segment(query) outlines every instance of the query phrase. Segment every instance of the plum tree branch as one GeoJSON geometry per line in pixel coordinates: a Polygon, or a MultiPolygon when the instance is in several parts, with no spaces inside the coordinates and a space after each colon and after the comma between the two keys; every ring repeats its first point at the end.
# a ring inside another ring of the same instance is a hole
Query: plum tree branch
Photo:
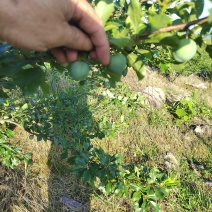
{"type": "Polygon", "coordinates": [[[200,25],[206,22],[207,22],[209,17],[208,16],[200,19],[185,23],[181,24],[178,24],[162,28],[158,29],[157,31],[151,32],[146,32],[139,36],[142,38],[143,37],[147,37],[153,34],[158,34],[164,32],[168,32],[176,30],[181,31],[179,30],[184,30],[184,31],[186,30],[191,26],[196,24],[200,25]]]}
{"type": "MultiPolygon", "coordinates": [[[[39,134],[40,133],[33,132],[28,129],[25,128],[19,124],[10,120],[0,120],[0,123],[6,123],[14,125],[20,128],[26,132],[32,135],[38,136],[39,134]]],[[[47,139],[51,141],[53,141],[50,136],[47,136],[47,139]]]]}
{"type": "Polygon", "coordinates": [[[9,120],[0,120],[1,123],[5,123],[3,122],[15,125],[20,128],[24,130],[25,130],[24,127],[17,123],[9,120]]]}

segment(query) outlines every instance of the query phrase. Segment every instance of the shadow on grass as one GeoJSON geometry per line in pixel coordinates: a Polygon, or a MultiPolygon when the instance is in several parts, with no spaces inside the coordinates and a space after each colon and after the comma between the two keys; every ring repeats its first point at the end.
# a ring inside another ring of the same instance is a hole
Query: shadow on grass
{"type": "MultiPolygon", "coordinates": [[[[90,139],[96,137],[96,134],[102,134],[98,129],[97,123],[93,119],[92,114],[87,103],[88,94],[90,90],[89,86],[79,86],[74,83],[63,79],[59,78],[58,77],[54,83],[55,78],[51,76],[52,82],[52,93],[57,94],[48,101],[45,102],[47,108],[51,108],[50,113],[46,115],[51,117],[51,128],[44,133],[48,132],[47,136],[52,140],[52,143],[48,158],[48,165],[51,170],[48,181],[48,195],[49,203],[47,211],[90,211],[90,196],[92,191],[89,187],[84,185],[79,178],[70,172],[71,167],[68,162],[74,151],[79,151],[83,142],[90,142],[90,139]]],[[[48,127],[48,123],[42,123],[42,125],[48,127]]]]}
{"type": "MultiPolygon", "coordinates": [[[[11,170],[8,172],[6,168],[1,169],[0,164],[0,195],[3,199],[0,202],[0,211],[16,211],[49,211],[53,212],[60,211],[90,211],[90,196],[93,191],[87,186],[83,184],[79,177],[74,175],[70,172],[71,167],[68,159],[73,155],[73,151],[80,153],[80,146],[84,141],[89,144],[91,138],[95,138],[99,134],[103,135],[98,129],[98,125],[93,119],[92,113],[89,108],[88,103],[88,94],[91,90],[89,86],[80,86],[74,82],[60,77],[53,73],[49,78],[51,86],[51,95],[45,97],[37,95],[25,99],[29,107],[24,113],[25,130],[19,128],[13,143],[23,145],[23,150],[27,152],[33,152],[34,163],[30,168],[27,174],[22,170],[11,170]],[[47,142],[38,143],[42,140],[46,140],[47,142]],[[29,141],[29,135],[31,135],[32,141],[29,141]]],[[[12,130],[16,126],[12,126],[12,130]]]]}
{"type": "Polygon", "coordinates": [[[53,135],[51,136],[53,141],[49,155],[48,165],[51,171],[48,182],[48,188],[49,202],[48,211],[90,211],[89,196],[90,198],[90,190],[85,186],[80,181],[76,176],[70,174],[70,166],[67,162],[67,158],[72,155],[72,142],[80,143],[90,136],[89,133],[88,126],[92,121],[92,114],[89,110],[87,103],[87,98],[86,94],[70,94],[71,96],[69,98],[69,94],[61,94],[60,98],[57,100],[56,105],[53,106],[57,112],[54,113],[51,120],[55,123],[53,127],[53,135]]]}

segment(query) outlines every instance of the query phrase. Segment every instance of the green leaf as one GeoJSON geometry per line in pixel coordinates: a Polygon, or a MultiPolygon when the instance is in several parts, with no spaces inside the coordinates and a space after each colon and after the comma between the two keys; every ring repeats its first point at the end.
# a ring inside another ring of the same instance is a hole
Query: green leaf
{"type": "Polygon", "coordinates": [[[129,66],[131,66],[135,71],[139,80],[143,79],[145,77],[146,71],[145,66],[143,62],[139,56],[133,53],[131,53],[127,55],[128,65],[129,66]]]}
{"type": "Polygon", "coordinates": [[[142,42],[146,43],[153,44],[166,45],[174,47],[178,46],[180,40],[178,36],[173,34],[174,33],[168,32],[163,32],[165,33],[153,34],[151,35],[142,42]]]}
{"type": "Polygon", "coordinates": [[[129,46],[133,46],[134,43],[133,42],[131,38],[129,37],[109,37],[109,42],[114,45],[120,48],[129,46]]]}
{"type": "Polygon", "coordinates": [[[195,4],[195,11],[198,18],[202,13],[204,8],[204,0],[193,0],[195,4]]]}
{"type": "Polygon", "coordinates": [[[137,202],[141,199],[142,195],[141,191],[137,191],[133,193],[132,198],[131,198],[133,202],[137,202]]]}
{"type": "Polygon", "coordinates": [[[42,141],[43,138],[41,134],[37,135],[37,141],[42,141]]]}
{"type": "Polygon", "coordinates": [[[168,64],[167,64],[170,68],[171,70],[175,70],[176,72],[180,71],[179,72],[183,70],[184,68],[185,70],[185,64],[184,63],[174,64],[170,64],[172,63],[168,64]]]}
{"type": "Polygon", "coordinates": [[[178,117],[181,118],[187,115],[187,114],[184,109],[179,108],[179,110],[178,108],[175,112],[178,117]]]}
{"type": "Polygon", "coordinates": [[[210,58],[212,58],[212,45],[208,45],[206,48],[207,53],[209,54],[210,58]]]}
{"type": "MultiPolygon", "coordinates": [[[[140,186],[138,184],[135,183],[132,183],[129,185],[130,187],[133,191],[139,191],[140,190],[140,186]]],[[[136,178],[135,177],[133,179],[136,178]]],[[[135,176],[135,175],[134,175],[135,176]]]]}
{"type": "Polygon", "coordinates": [[[156,168],[154,168],[150,170],[149,175],[151,179],[155,182],[157,177],[158,171],[158,169],[156,168]]]}
{"type": "Polygon", "coordinates": [[[149,201],[149,202],[151,206],[154,210],[154,212],[160,212],[160,210],[159,206],[156,202],[152,201],[149,201]]]}
{"type": "Polygon", "coordinates": [[[142,210],[142,212],[147,212],[148,210],[148,206],[149,208],[148,203],[148,201],[147,200],[143,198],[143,201],[141,206],[142,210]]]}
{"type": "Polygon", "coordinates": [[[125,185],[124,188],[124,193],[126,198],[129,198],[129,191],[127,187],[125,185]]]}
{"type": "Polygon", "coordinates": [[[7,136],[10,138],[14,137],[15,136],[15,132],[9,129],[7,129],[6,132],[7,136]]]}
{"type": "Polygon", "coordinates": [[[128,20],[131,26],[134,31],[134,32],[136,35],[139,31],[139,24],[141,23],[142,13],[140,4],[138,0],[131,0],[129,5],[128,8],[127,15],[128,13],[128,20]]]}
{"type": "Polygon", "coordinates": [[[103,75],[105,75],[105,77],[108,77],[110,82],[111,83],[116,82],[121,80],[122,73],[117,73],[119,72],[116,73],[111,71],[107,69],[107,70],[104,71],[103,75]]]}
{"type": "Polygon", "coordinates": [[[159,67],[162,72],[162,73],[166,73],[169,69],[169,65],[168,67],[167,63],[161,63],[160,62],[159,67]]]}
{"type": "Polygon", "coordinates": [[[44,95],[48,95],[50,91],[50,87],[48,83],[44,81],[40,83],[40,86],[44,95]]]}
{"type": "Polygon", "coordinates": [[[8,81],[4,80],[6,81],[1,81],[0,83],[0,87],[3,87],[7,89],[15,89],[16,86],[15,86],[13,82],[8,81]]]}
{"type": "Polygon", "coordinates": [[[83,158],[76,158],[76,160],[75,160],[77,164],[84,166],[86,166],[87,163],[85,159],[83,158]]]}
{"type": "Polygon", "coordinates": [[[176,6],[174,12],[185,21],[188,21],[188,19],[190,15],[188,11],[191,9],[195,8],[195,6],[194,2],[189,2],[187,1],[182,4],[178,4],[180,5],[176,6]]]}
{"type": "MultiPolygon", "coordinates": [[[[9,62],[2,64],[1,64],[0,68],[1,66],[0,72],[0,76],[7,76],[12,77],[19,72],[22,71],[22,67],[26,65],[27,63],[27,61],[20,61],[22,62],[17,62],[10,64],[9,63],[9,62]]],[[[1,62],[3,62],[2,60],[1,62]]]]}
{"type": "Polygon", "coordinates": [[[166,189],[164,188],[163,188],[157,187],[159,188],[155,188],[155,194],[157,198],[157,200],[162,200],[168,193],[166,189]]]}
{"type": "Polygon", "coordinates": [[[124,192],[125,194],[126,189],[127,189],[125,185],[122,183],[118,183],[115,190],[115,195],[118,196],[122,196],[123,194],[124,192]]]}
{"type": "Polygon", "coordinates": [[[177,185],[178,183],[174,180],[170,178],[168,178],[164,180],[164,184],[168,187],[171,187],[177,185]]]}
{"type": "Polygon", "coordinates": [[[136,53],[137,52],[140,54],[145,56],[146,58],[151,59],[152,59],[153,55],[151,51],[150,50],[142,49],[136,49],[136,53]]]}
{"type": "Polygon", "coordinates": [[[119,27],[122,27],[122,24],[114,21],[108,21],[106,24],[104,30],[106,31],[113,30],[117,31],[115,30],[119,29],[119,27]]]}
{"type": "Polygon", "coordinates": [[[161,15],[157,14],[153,16],[149,16],[148,19],[151,30],[151,32],[155,31],[161,28],[166,27],[172,24],[172,22],[170,18],[171,17],[166,16],[168,15],[163,14],[161,15]]]}
{"type": "Polygon", "coordinates": [[[66,70],[68,70],[64,67],[65,66],[53,60],[51,60],[50,63],[51,68],[52,68],[61,73],[62,73],[66,70]]]}
{"type": "Polygon", "coordinates": [[[97,5],[96,4],[95,10],[102,21],[103,23],[104,26],[105,24],[111,15],[114,11],[114,5],[113,0],[100,0],[97,5]]]}
{"type": "Polygon", "coordinates": [[[209,15],[208,22],[209,24],[212,23],[212,9],[209,10],[209,15]]]}
{"type": "Polygon", "coordinates": [[[38,87],[43,80],[44,82],[44,76],[45,78],[43,71],[38,67],[34,68],[32,68],[20,71],[20,72],[15,75],[13,79],[14,79],[14,83],[18,85],[23,91],[26,94],[33,93],[38,87]]]}
{"type": "Polygon", "coordinates": [[[112,192],[113,187],[111,183],[107,183],[105,187],[105,194],[108,195],[112,192]]]}
{"type": "Polygon", "coordinates": [[[118,164],[123,164],[124,162],[124,156],[121,154],[116,154],[115,157],[115,163],[118,164]]]}
{"type": "Polygon", "coordinates": [[[68,151],[66,150],[60,155],[60,159],[63,160],[67,158],[68,156],[68,151]]]}
{"type": "Polygon", "coordinates": [[[158,198],[155,193],[154,190],[150,189],[152,190],[148,192],[150,193],[147,194],[147,198],[150,200],[156,200],[154,201],[158,200],[158,198]]]}
{"type": "Polygon", "coordinates": [[[91,178],[90,172],[87,170],[85,170],[82,175],[82,180],[85,182],[90,182],[91,178]]]}
{"type": "Polygon", "coordinates": [[[28,108],[28,104],[26,103],[20,108],[23,110],[27,110],[28,108]]]}

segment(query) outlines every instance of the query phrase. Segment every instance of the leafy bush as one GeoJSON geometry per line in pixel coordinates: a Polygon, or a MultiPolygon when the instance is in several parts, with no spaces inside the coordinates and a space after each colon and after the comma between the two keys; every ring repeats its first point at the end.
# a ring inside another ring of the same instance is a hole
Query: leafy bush
{"type": "Polygon", "coordinates": [[[0,128],[0,163],[1,161],[2,165],[7,166],[7,167],[12,169],[17,166],[19,165],[19,163],[23,161],[25,165],[25,168],[32,163],[32,158],[31,160],[32,154],[30,153],[23,153],[22,150],[18,149],[14,146],[10,144],[7,140],[12,137],[14,136],[14,132],[8,128],[0,128]]]}
{"type": "MultiPolygon", "coordinates": [[[[125,125],[123,115],[120,123],[112,123],[106,118],[96,122],[92,119],[85,102],[86,94],[82,95],[73,92],[58,96],[50,95],[50,87],[46,77],[52,70],[69,75],[69,69],[72,63],[65,66],[55,61],[50,52],[41,53],[16,49],[5,43],[0,43],[0,95],[5,101],[1,105],[1,118],[7,122],[18,124],[32,134],[30,138],[36,136],[38,141],[52,139],[56,145],[60,145],[65,149],[61,159],[67,159],[72,166],[72,171],[79,175],[85,183],[86,182],[92,186],[96,185],[97,178],[101,183],[96,186],[106,195],[114,194],[118,196],[124,196],[131,199],[136,211],[147,211],[150,205],[155,211],[159,211],[158,201],[164,199],[170,189],[176,182],[160,172],[155,168],[149,169],[144,166],[126,165],[121,155],[109,155],[100,148],[94,147],[89,140],[95,137],[102,138],[106,135],[110,135],[121,127],[125,125]],[[15,89],[20,87],[24,95],[29,95],[36,92],[39,87],[45,96],[36,95],[26,97],[24,101],[16,100],[6,100],[8,96],[8,89],[15,89]],[[61,126],[71,125],[68,129],[61,126]],[[71,150],[71,157],[68,155],[71,150]]],[[[125,1],[100,0],[90,2],[102,20],[111,46],[111,55],[122,54],[126,60],[126,69],[125,65],[125,59],[121,59],[122,64],[121,71],[111,71],[109,66],[105,66],[90,58],[86,52],[81,53],[79,59],[88,65],[91,69],[86,80],[81,81],[80,85],[91,82],[92,86],[107,87],[104,95],[110,98],[117,106],[126,105],[132,114],[135,109],[141,106],[142,97],[126,94],[116,95],[108,88],[116,86],[117,81],[127,74],[127,67],[132,67],[140,81],[145,77],[147,64],[153,67],[159,67],[163,72],[181,70],[186,70],[187,63],[179,64],[173,59],[172,52],[179,44],[181,39],[190,38],[201,48],[205,39],[204,35],[210,32],[212,10],[209,17],[198,19],[204,8],[204,1],[172,1],[156,2],[131,0],[125,1]],[[176,20],[170,19],[172,15],[176,15],[180,18],[176,20]]],[[[7,127],[1,130],[1,137],[0,150],[3,163],[11,168],[18,164],[18,159],[30,163],[29,157],[7,143],[7,139],[14,133],[7,127]]],[[[182,100],[169,107],[170,112],[184,122],[199,112],[194,101],[190,100],[182,100]]],[[[211,44],[207,43],[203,49],[211,58],[211,44]]]]}

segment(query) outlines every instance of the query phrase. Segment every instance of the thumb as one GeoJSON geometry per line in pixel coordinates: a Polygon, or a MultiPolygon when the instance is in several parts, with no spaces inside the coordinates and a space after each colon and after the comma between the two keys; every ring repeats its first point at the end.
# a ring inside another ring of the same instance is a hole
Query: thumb
{"type": "Polygon", "coordinates": [[[75,26],[71,25],[70,26],[67,22],[67,26],[62,29],[62,36],[61,43],[62,41],[62,46],[72,49],[85,51],[89,51],[93,48],[93,44],[92,44],[91,40],[88,35],[87,35],[81,30],[75,26]]]}

